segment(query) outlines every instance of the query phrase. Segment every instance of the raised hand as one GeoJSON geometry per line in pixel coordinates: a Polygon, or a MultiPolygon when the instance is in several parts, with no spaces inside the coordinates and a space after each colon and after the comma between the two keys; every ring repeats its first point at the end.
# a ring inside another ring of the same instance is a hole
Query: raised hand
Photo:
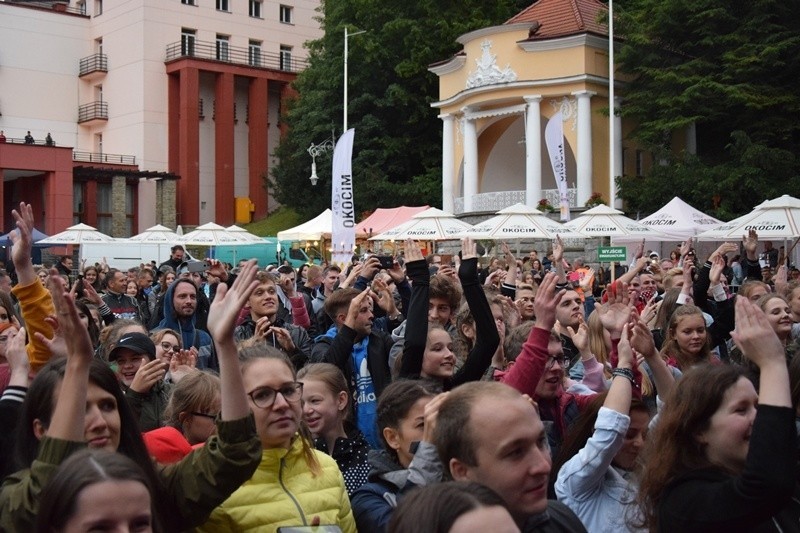
{"type": "Polygon", "coordinates": [[[769,322],[765,313],[756,305],[745,298],[736,298],[735,309],[735,330],[730,333],[737,346],[741,349],[745,356],[761,368],[767,365],[777,363],[786,367],[785,351],[783,346],[769,322]]]}
{"type": "Polygon", "coordinates": [[[602,325],[611,335],[612,339],[621,338],[623,326],[628,322],[633,308],[630,302],[628,291],[628,287],[626,283],[621,283],[617,281],[609,287],[607,291],[608,299],[605,304],[598,304],[594,307],[598,312],[602,325]]]}
{"type": "Polygon", "coordinates": [[[648,327],[645,322],[641,320],[636,320],[629,328],[631,335],[630,340],[630,344],[633,349],[648,360],[659,355],[655,345],[654,339],[651,331],[648,327]]]}
{"type": "Polygon", "coordinates": [[[131,390],[140,394],[148,394],[154,385],[163,379],[168,368],[167,364],[158,359],[150,360],[145,356],[143,361],[136,373],[130,387],[131,390]]]}
{"type": "Polygon", "coordinates": [[[750,230],[747,234],[743,236],[742,243],[746,253],[747,257],[751,262],[757,260],[758,236],[756,230],[750,230]]]}
{"type": "Polygon", "coordinates": [[[412,239],[406,239],[405,242],[405,249],[404,247],[406,261],[409,262],[424,259],[424,257],[417,242],[412,239]]]}
{"type": "Polygon", "coordinates": [[[535,327],[551,331],[556,321],[556,309],[566,291],[562,289],[557,291],[556,287],[558,276],[553,273],[549,273],[544,276],[539,286],[534,304],[534,311],[536,318],[536,323],[535,327]]]}
{"type": "Polygon", "coordinates": [[[339,285],[340,288],[344,288],[351,287],[354,283],[358,276],[360,275],[364,268],[363,264],[359,263],[359,264],[354,265],[350,272],[343,281],[339,285]]]}
{"type": "Polygon", "coordinates": [[[625,324],[623,327],[618,348],[618,361],[617,368],[634,368],[634,353],[631,345],[629,331],[629,324],[625,324]]]}
{"type": "Polygon", "coordinates": [[[371,305],[372,290],[367,289],[355,296],[350,302],[347,315],[343,324],[352,329],[355,329],[357,320],[362,306],[368,303],[371,305]]]}
{"type": "Polygon", "coordinates": [[[386,283],[379,279],[375,279],[372,283],[372,290],[375,295],[374,300],[381,309],[389,315],[393,314],[397,311],[392,292],[386,283]]]}
{"type": "Polygon", "coordinates": [[[788,286],[788,268],[784,262],[778,268],[776,274],[774,278],[774,282],[775,292],[782,295],[788,286]]]}
{"type": "Polygon", "coordinates": [[[690,251],[695,247],[695,239],[689,238],[681,244],[680,251],[681,258],[685,258],[690,251]]]}
{"type": "Polygon", "coordinates": [[[224,284],[219,284],[214,300],[210,306],[207,324],[215,343],[228,343],[233,344],[233,333],[235,326],[236,318],[252,292],[258,284],[255,279],[257,268],[255,260],[250,260],[242,268],[233,285],[229,288],[224,284]]]}
{"type": "Polygon", "coordinates": [[[710,285],[713,286],[719,284],[721,275],[725,267],[725,263],[723,258],[721,255],[717,255],[711,260],[712,264],[709,275],[710,285]]]}
{"type": "Polygon", "coordinates": [[[564,249],[564,245],[560,235],[556,235],[556,237],[553,243],[553,264],[561,264],[563,259],[564,249]]]}
{"type": "MultiPolygon", "coordinates": [[[[477,247],[475,243],[472,238],[462,238],[461,241],[461,250],[462,260],[465,260],[477,257],[477,247]]],[[[508,246],[504,244],[504,250],[507,254],[511,254],[508,250],[508,246]]]]}
{"type": "Polygon", "coordinates": [[[5,356],[10,370],[10,375],[9,386],[18,386],[27,387],[29,383],[30,365],[26,348],[26,333],[24,328],[20,328],[16,333],[13,329],[6,329],[7,340],[5,356]]]}
{"type": "Polygon", "coordinates": [[[445,392],[439,394],[426,404],[424,411],[424,425],[422,439],[423,442],[434,443],[433,438],[440,406],[447,397],[449,393],[445,392]]]}
{"type": "Polygon", "coordinates": [[[589,345],[589,331],[587,326],[582,319],[579,325],[577,331],[570,326],[567,326],[567,334],[572,340],[582,357],[585,356],[591,355],[589,345]]]}

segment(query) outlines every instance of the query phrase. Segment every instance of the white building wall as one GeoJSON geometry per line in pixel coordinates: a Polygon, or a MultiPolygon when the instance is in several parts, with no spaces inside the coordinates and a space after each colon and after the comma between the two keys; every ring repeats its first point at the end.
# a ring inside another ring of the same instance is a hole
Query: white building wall
{"type": "Polygon", "coordinates": [[[7,137],[24,137],[29,129],[36,140],[43,140],[49,131],[58,145],[75,145],[77,141],[78,89],[79,59],[91,53],[88,43],[88,23],[84,18],[67,16],[38,10],[17,8],[0,2],[0,114],[0,130],[4,130],[7,137]]]}
{"type": "MultiPolygon", "coordinates": [[[[282,45],[292,46],[294,59],[307,57],[303,42],[321,37],[316,11],[320,0],[287,0],[284,4],[293,6],[293,24],[279,22],[279,2],[264,0],[262,18],[248,17],[248,0],[230,0],[232,13],[216,12],[214,0],[196,0],[199,6],[184,5],[178,0],[104,0],[102,14],[98,14],[98,0],[85,0],[88,18],[8,5],[0,0],[0,127],[8,137],[23,137],[28,129],[39,140],[49,131],[59,145],[73,145],[77,150],[97,152],[97,134],[103,135],[103,153],[133,155],[140,169],[151,171],[168,171],[168,84],[165,63],[167,45],[181,42],[181,28],[196,29],[196,40],[214,44],[217,33],[230,35],[229,45],[246,49],[250,39],[261,41],[263,54],[278,54],[282,45]],[[80,59],[96,52],[96,40],[101,38],[108,61],[109,72],[90,81],[78,77],[80,59]],[[108,122],[77,125],[78,105],[96,101],[96,85],[102,85],[104,102],[108,104],[108,122]]],[[[212,220],[214,215],[214,177],[213,80],[202,77],[200,97],[205,101],[205,120],[200,122],[200,223],[212,220]]],[[[235,195],[248,196],[248,129],[245,119],[247,104],[247,85],[237,80],[236,93],[239,121],[235,128],[235,195]]],[[[280,136],[277,84],[271,84],[269,139],[270,167],[275,165],[273,153],[280,136]]],[[[70,7],[78,6],[77,0],[70,0],[70,7]]]]}

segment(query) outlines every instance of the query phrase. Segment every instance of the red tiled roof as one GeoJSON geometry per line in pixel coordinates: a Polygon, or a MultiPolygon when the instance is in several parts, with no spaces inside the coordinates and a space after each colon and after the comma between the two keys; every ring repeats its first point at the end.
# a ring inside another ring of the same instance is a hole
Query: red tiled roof
{"type": "Polygon", "coordinates": [[[521,23],[537,21],[540,25],[540,29],[529,40],[539,40],[585,33],[593,33],[603,35],[608,35],[607,25],[597,22],[602,13],[604,17],[608,7],[598,0],[537,0],[530,6],[507,21],[506,24],[521,23]]]}

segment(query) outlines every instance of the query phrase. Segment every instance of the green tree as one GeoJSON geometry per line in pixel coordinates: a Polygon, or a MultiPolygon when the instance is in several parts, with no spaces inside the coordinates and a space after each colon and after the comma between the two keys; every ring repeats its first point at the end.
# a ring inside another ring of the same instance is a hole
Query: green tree
{"type": "Polygon", "coordinates": [[[309,67],[298,76],[294,86],[299,96],[289,104],[287,113],[281,118],[288,127],[288,133],[281,141],[276,151],[279,160],[268,181],[278,201],[308,216],[316,215],[330,205],[331,153],[317,159],[318,184],[312,188],[309,181],[311,160],[306,151],[309,145],[330,137],[332,128],[337,138],[342,134],[343,54],[345,24],[351,32],[362,29],[368,32],[349,39],[348,69],[349,73],[348,127],[355,128],[353,167],[356,206],[359,211],[399,205],[441,205],[441,122],[430,104],[438,99],[438,78],[427,70],[431,63],[447,59],[460,49],[456,37],[473,30],[502,23],[517,12],[519,0],[502,0],[491,2],[480,0],[423,0],[396,3],[379,0],[323,0],[320,10],[324,37],[309,43],[309,67]]]}
{"type": "Polygon", "coordinates": [[[645,177],[625,177],[620,180],[621,194],[631,209],[651,213],[677,194],[697,207],[725,219],[744,214],[763,199],[797,191],[800,184],[800,163],[796,155],[800,146],[800,95],[797,90],[800,67],[800,0],[669,0],[625,0],[615,4],[617,27],[624,40],[617,52],[619,69],[635,77],[624,89],[622,114],[639,122],[632,137],[654,154],[656,163],[645,177]],[[696,156],[671,151],[674,133],[695,123],[699,150],[696,156]]]}

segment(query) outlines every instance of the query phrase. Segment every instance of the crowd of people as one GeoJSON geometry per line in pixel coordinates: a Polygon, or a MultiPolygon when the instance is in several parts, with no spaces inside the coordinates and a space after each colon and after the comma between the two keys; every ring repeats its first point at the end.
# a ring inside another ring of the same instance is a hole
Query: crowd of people
{"type": "Polygon", "coordinates": [[[14,213],[10,271],[0,275],[0,531],[251,531],[438,532],[799,531],[798,436],[800,429],[800,357],[793,357],[800,330],[800,284],[782,256],[753,232],[701,259],[690,240],[663,259],[639,246],[631,265],[609,277],[577,256],[568,261],[560,238],[545,251],[517,258],[506,245],[482,267],[475,242],[464,238],[458,255],[424,254],[412,239],[391,263],[368,253],[343,269],[335,265],[269,266],[186,261],[185,250],[176,244],[168,261],[123,271],[106,264],[76,266],[68,255],[49,268],[31,263],[32,210],[23,202],[14,213]]]}

